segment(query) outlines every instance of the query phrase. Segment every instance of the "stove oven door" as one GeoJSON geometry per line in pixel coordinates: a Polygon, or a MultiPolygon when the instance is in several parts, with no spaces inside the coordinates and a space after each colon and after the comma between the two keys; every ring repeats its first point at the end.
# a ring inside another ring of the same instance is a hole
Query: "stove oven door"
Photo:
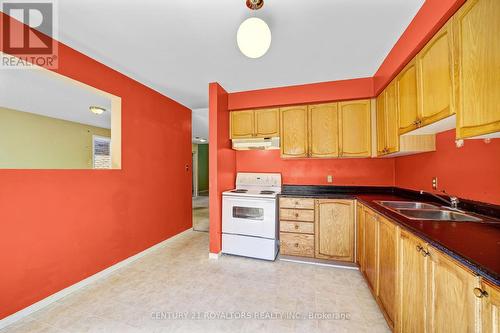
{"type": "Polygon", "coordinates": [[[222,229],[223,233],[244,235],[276,239],[277,228],[276,217],[276,199],[224,196],[223,199],[223,208],[222,229]]]}

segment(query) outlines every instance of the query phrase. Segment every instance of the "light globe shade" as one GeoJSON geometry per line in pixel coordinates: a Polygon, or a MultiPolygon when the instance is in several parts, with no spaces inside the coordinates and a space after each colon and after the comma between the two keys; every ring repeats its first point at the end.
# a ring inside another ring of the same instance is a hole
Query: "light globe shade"
{"type": "Polygon", "coordinates": [[[237,32],[237,43],[240,50],[244,55],[250,58],[260,58],[267,52],[271,44],[271,32],[266,22],[259,18],[254,17],[246,19],[244,22],[242,22],[237,32]]]}

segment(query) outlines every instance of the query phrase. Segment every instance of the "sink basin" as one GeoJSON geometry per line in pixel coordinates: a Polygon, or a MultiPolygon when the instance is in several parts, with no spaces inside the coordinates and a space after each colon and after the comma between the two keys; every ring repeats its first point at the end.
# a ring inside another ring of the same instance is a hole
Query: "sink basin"
{"type": "Polygon", "coordinates": [[[464,222],[475,222],[482,221],[482,219],[463,213],[445,210],[439,210],[407,209],[398,209],[397,211],[402,215],[410,219],[427,220],[451,221],[464,222]]]}
{"type": "Polygon", "coordinates": [[[419,202],[403,201],[378,201],[379,204],[386,207],[399,210],[400,209],[440,209],[436,206],[431,204],[419,202]]]}

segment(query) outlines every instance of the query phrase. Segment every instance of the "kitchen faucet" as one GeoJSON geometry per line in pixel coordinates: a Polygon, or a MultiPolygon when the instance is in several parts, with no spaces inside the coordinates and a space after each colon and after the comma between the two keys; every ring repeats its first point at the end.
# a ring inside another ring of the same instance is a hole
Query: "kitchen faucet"
{"type": "Polygon", "coordinates": [[[458,198],[449,194],[444,190],[440,191],[449,197],[449,200],[447,200],[443,198],[442,197],[430,192],[426,192],[422,190],[420,190],[420,193],[421,195],[425,193],[431,195],[436,198],[441,200],[441,201],[445,202],[449,205],[451,209],[455,210],[459,210],[458,207],[459,202],[460,202],[458,198]]]}

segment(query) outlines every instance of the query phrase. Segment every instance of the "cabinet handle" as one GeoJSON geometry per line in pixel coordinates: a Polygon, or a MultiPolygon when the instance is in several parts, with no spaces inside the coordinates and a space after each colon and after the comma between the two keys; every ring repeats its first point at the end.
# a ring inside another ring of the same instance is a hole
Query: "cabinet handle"
{"type": "Polygon", "coordinates": [[[478,298],[488,297],[489,296],[488,293],[480,288],[474,288],[473,291],[475,296],[478,298]]]}
{"type": "Polygon", "coordinates": [[[295,205],[298,206],[299,204],[298,200],[297,202],[296,200],[295,205]]]}
{"type": "Polygon", "coordinates": [[[417,245],[416,248],[417,252],[421,252],[423,249],[424,248],[420,245],[417,245]]]}
{"type": "Polygon", "coordinates": [[[422,252],[421,253],[423,256],[424,257],[430,256],[430,252],[429,252],[422,248],[422,252]]]}
{"type": "Polygon", "coordinates": [[[299,227],[296,223],[294,227],[295,229],[299,229],[299,227]]]}
{"type": "Polygon", "coordinates": [[[294,245],[297,249],[299,247],[299,243],[295,243],[294,245]]]}

